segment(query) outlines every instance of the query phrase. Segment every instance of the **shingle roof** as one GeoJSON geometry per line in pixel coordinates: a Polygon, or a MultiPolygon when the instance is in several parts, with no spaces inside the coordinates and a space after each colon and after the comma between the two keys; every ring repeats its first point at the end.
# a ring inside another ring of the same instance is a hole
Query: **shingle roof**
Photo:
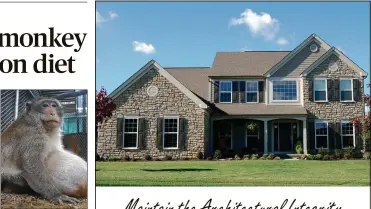
{"type": "Polygon", "coordinates": [[[247,51],[245,52],[217,52],[212,65],[212,70],[208,76],[262,76],[271,68],[286,56],[290,52],[286,51],[247,51]]]}
{"type": "Polygon", "coordinates": [[[307,113],[304,107],[300,105],[276,105],[256,104],[226,104],[216,103],[215,106],[217,108],[223,112],[229,115],[293,115],[303,115],[307,114],[307,113]]]}
{"type": "Polygon", "coordinates": [[[181,83],[187,88],[195,94],[205,100],[208,100],[208,88],[209,90],[208,84],[209,84],[208,80],[208,76],[210,73],[212,69],[208,68],[163,68],[167,71],[176,79],[181,83]]]}

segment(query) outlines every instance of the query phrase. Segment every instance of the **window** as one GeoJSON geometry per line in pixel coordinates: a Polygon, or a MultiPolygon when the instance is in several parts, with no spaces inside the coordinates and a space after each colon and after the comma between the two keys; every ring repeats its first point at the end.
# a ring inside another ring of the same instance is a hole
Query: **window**
{"type": "Polygon", "coordinates": [[[123,147],[126,148],[137,148],[138,130],[138,118],[134,117],[125,117],[124,122],[124,128],[123,147]]]}
{"type": "Polygon", "coordinates": [[[286,80],[284,81],[273,81],[273,100],[276,101],[296,101],[298,100],[297,93],[297,82],[294,80],[286,80]]]}
{"type": "Polygon", "coordinates": [[[316,149],[323,148],[328,148],[328,123],[326,122],[320,121],[315,123],[315,145],[316,149]]]}
{"type": "Polygon", "coordinates": [[[251,122],[246,125],[246,139],[245,146],[251,148],[259,148],[259,127],[257,123],[255,122],[251,122]]]}
{"type": "Polygon", "coordinates": [[[220,84],[220,102],[223,103],[231,103],[232,101],[232,82],[230,81],[221,81],[220,84]]]}
{"type": "Polygon", "coordinates": [[[353,101],[353,83],[352,79],[343,79],[341,80],[340,81],[340,91],[341,89],[340,97],[340,101],[353,101]]]}
{"type": "Polygon", "coordinates": [[[246,81],[246,103],[257,103],[258,101],[258,81],[246,81]]]}
{"type": "Polygon", "coordinates": [[[348,121],[342,121],[341,124],[341,129],[342,145],[343,149],[345,147],[350,147],[348,146],[354,147],[355,145],[354,128],[353,123],[352,123],[348,121]]]}
{"type": "Polygon", "coordinates": [[[179,122],[179,118],[177,117],[165,117],[164,120],[164,133],[163,137],[164,137],[163,143],[163,147],[169,149],[174,149],[178,148],[178,135],[179,125],[178,127],[179,122]]]}
{"type": "Polygon", "coordinates": [[[314,80],[314,101],[327,101],[327,80],[325,79],[318,79],[314,80]]]}

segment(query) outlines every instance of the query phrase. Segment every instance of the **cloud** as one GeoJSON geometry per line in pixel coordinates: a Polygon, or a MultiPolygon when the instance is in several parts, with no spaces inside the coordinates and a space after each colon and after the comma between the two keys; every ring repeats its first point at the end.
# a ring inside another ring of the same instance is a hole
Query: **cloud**
{"type": "Polygon", "coordinates": [[[289,42],[286,38],[282,37],[281,37],[277,39],[276,42],[278,45],[285,45],[289,43],[289,42]]]}
{"type": "Polygon", "coordinates": [[[280,24],[278,20],[274,18],[272,18],[270,14],[262,12],[259,14],[254,12],[250,9],[246,9],[243,13],[241,13],[239,18],[232,18],[230,22],[230,25],[234,26],[241,25],[246,25],[249,29],[252,34],[256,36],[263,36],[265,40],[273,40],[276,36],[280,28],[280,24]]]}
{"type": "Polygon", "coordinates": [[[345,54],[345,50],[341,47],[340,46],[336,47],[338,50],[345,54]]]}
{"type": "Polygon", "coordinates": [[[100,26],[105,22],[116,19],[120,16],[115,12],[109,11],[107,17],[105,17],[102,15],[101,14],[97,9],[96,12],[96,25],[99,26],[100,26]]]}
{"type": "Polygon", "coordinates": [[[152,44],[148,44],[144,42],[133,41],[132,46],[133,44],[133,51],[138,52],[145,53],[143,54],[148,54],[155,53],[156,52],[155,48],[152,44]]]}

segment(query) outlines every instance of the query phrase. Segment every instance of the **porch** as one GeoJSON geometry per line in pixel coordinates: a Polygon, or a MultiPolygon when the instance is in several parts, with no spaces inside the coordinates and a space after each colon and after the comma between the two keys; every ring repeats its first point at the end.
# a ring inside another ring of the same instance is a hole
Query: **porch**
{"type": "Polygon", "coordinates": [[[264,116],[260,117],[236,116],[225,116],[223,117],[213,117],[211,120],[211,142],[209,147],[213,154],[215,150],[220,150],[223,152],[230,150],[240,153],[260,153],[290,154],[295,153],[295,144],[300,140],[303,144],[303,152],[307,154],[307,137],[306,116],[290,116],[268,117],[264,116]]]}

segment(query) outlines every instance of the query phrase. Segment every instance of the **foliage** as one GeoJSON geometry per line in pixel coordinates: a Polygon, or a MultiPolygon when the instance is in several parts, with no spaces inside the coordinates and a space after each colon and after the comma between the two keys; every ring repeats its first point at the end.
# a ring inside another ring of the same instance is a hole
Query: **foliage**
{"type": "Polygon", "coordinates": [[[263,156],[258,159],[260,160],[267,160],[267,158],[263,156]]]}
{"type": "Polygon", "coordinates": [[[222,154],[220,150],[216,150],[214,154],[214,159],[221,159],[222,155],[222,154]]]}
{"type": "Polygon", "coordinates": [[[165,158],[165,160],[170,161],[172,160],[172,156],[170,155],[166,155],[165,158]]]}
{"type": "Polygon", "coordinates": [[[261,157],[267,158],[268,156],[268,154],[263,154],[263,156],[261,157]]]}
{"type": "Polygon", "coordinates": [[[210,157],[207,157],[207,160],[212,160],[212,157],[208,156],[210,157]]]}
{"type": "Polygon", "coordinates": [[[370,158],[371,160],[371,157],[370,152],[365,152],[363,155],[363,159],[369,160],[370,158]]]}
{"type": "Polygon", "coordinates": [[[258,160],[259,159],[259,155],[257,154],[252,154],[251,156],[251,160],[258,160]]]}
{"type": "Polygon", "coordinates": [[[273,159],[276,160],[280,160],[280,158],[281,157],[277,156],[273,159]]]}
{"type": "Polygon", "coordinates": [[[204,157],[202,152],[198,152],[197,155],[197,159],[202,160],[204,157]]]}
{"type": "Polygon", "coordinates": [[[240,156],[237,154],[234,156],[235,161],[236,160],[241,160],[240,156]]]}
{"type": "Polygon", "coordinates": [[[334,152],[334,156],[337,160],[338,159],[342,158],[342,150],[338,149],[335,149],[334,152]]]}
{"type": "Polygon", "coordinates": [[[315,159],[315,155],[308,154],[306,158],[308,160],[314,160],[315,159]]]}
{"type": "Polygon", "coordinates": [[[118,156],[109,156],[108,159],[108,161],[119,161],[122,159],[118,156]]]}
{"type": "Polygon", "coordinates": [[[107,95],[107,93],[106,89],[102,87],[100,91],[96,94],[95,107],[96,125],[103,122],[105,119],[111,117],[113,112],[116,108],[116,104],[113,102],[112,98],[107,95]]]}
{"type": "Polygon", "coordinates": [[[354,147],[350,147],[352,146],[348,147],[345,147],[343,150],[343,155],[345,159],[350,159],[354,157],[354,147]]]}
{"type": "Polygon", "coordinates": [[[326,160],[324,161],[330,160],[330,156],[326,154],[326,155],[323,156],[322,160],[326,160]]]}
{"type": "Polygon", "coordinates": [[[243,156],[243,159],[247,160],[250,159],[250,156],[247,154],[243,156]]]}
{"type": "Polygon", "coordinates": [[[129,155],[125,155],[124,158],[125,161],[130,161],[130,156],[129,155]]]}
{"type": "Polygon", "coordinates": [[[257,127],[257,124],[255,122],[251,122],[247,125],[247,129],[252,130],[250,131],[255,131],[257,127]]]}
{"type": "Polygon", "coordinates": [[[271,153],[272,154],[270,154],[265,158],[268,160],[273,160],[275,157],[275,155],[271,153]]]}
{"type": "Polygon", "coordinates": [[[302,154],[303,152],[303,144],[301,140],[299,139],[298,139],[295,145],[295,150],[297,154],[302,154]]]}
{"type": "Polygon", "coordinates": [[[316,154],[314,158],[316,160],[322,160],[323,159],[323,155],[321,154],[316,154]]]}
{"type": "Polygon", "coordinates": [[[145,160],[149,161],[153,159],[152,158],[151,156],[147,154],[146,156],[145,154],[145,160]]]}
{"type": "Polygon", "coordinates": [[[321,147],[318,151],[318,154],[321,154],[322,156],[329,155],[329,150],[326,148],[321,147]]]}

